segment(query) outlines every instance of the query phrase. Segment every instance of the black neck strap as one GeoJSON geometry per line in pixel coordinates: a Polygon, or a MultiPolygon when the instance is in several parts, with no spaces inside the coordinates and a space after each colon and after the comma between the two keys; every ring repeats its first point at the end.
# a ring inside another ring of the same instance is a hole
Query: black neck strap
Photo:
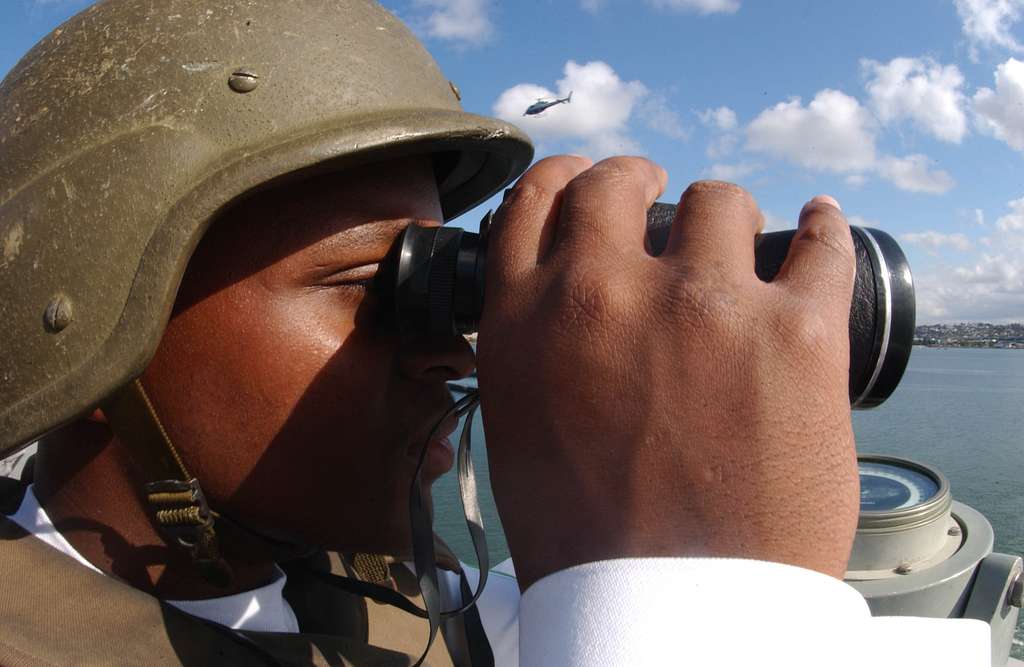
{"type": "Polygon", "coordinates": [[[324,572],[310,571],[313,575],[330,585],[354,594],[396,607],[428,621],[429,633],[426,648],[413,667],[422,665],[435,639],[443,620],[463,616],[468,648],[465,664],[475,667],[494,667],[494,657],[480,619],[476,604],[486,585],[489,569],[489,557],[478,497],[476,480],[471,455],[471,439],[472,421],[479,404],[478,394],[474,391],[464,396],[439,420],[424,444],[410,492],[410,516],[414,565],[424,607],[420,607],[395,590],[378,584],[324,572]],[[442,611],[438,579],[432,513],[423,498],[421,472],[427,446],[447,419],[453,415],[466,418],[461,435],[457,457],[457,472],[464,513],[478,563],[480,575],[476,591],[472,592],[464,574],[460,572],[460,587],[461,607],[442,611]]]}
{"type": "MultiPolygon", "coordinates": [[[[429,635],[426,649],[414,667],[422,665],[435,638],[443,616],[459,615],[474,607],[485,586],[489,569],[489,558],[478,499],[476,480],[471,457],[471,439],[472,421],[479,404],[479,395],[475,391],[466,394],[438,421],[424,445],[410,491],[410,516],[414,564],[429,625],[429,635]],[[428,444],[435,437],[441,425],[452,415],[466,417],[460,439],[457,461],[457,471],[461,498],[467,525],[478,562],[480,576],[476,592],[457,610],[442,613],[438,583],[433,531],[433,518],[431,509],[424,501],[422,487],[422,468],[428,444]]],[[[493,666],[493,655],[489,664],[493,666]]]]}

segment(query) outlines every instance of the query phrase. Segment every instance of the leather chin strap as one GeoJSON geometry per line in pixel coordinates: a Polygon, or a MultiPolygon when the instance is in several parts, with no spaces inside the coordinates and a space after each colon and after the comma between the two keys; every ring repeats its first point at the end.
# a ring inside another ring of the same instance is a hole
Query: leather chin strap
{"type": "Polygon", "coordinates": [[[233,580],[232,569],[221,556],[215,526],[218,516],[210,510],[198,480],[190,474],[163,426],[140,379],[136,379],[109,399],[101,408],[118,438],[129,445],[125,448],[137,470],[145,481],[143,487],[146,509],[164,541],[170,546],[185,549],[207,582],[225,589],[233,580]]]}

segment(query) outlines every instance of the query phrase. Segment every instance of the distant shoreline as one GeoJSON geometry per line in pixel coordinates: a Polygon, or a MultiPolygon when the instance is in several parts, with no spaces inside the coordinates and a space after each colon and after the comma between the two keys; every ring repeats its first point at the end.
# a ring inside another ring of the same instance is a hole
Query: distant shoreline
{"type": "Polygon", "coordinates": [[[1001,349],[1024,349],[1024,323],[997,324],[982,322],[962,322],[954,324],[919,325],[915,327],[913,344],[930,347],[945,348],[1001,349]]]}
{"type": "Polygon", "coordinates": [[[934,344],[915,341],[913,347],[923,347],[935,349],[984,349],[1007,350],[1024,350],[1024,343],[1012,343],[1004,345],[998,344],[967,343],[955,344],[934,344]]]}

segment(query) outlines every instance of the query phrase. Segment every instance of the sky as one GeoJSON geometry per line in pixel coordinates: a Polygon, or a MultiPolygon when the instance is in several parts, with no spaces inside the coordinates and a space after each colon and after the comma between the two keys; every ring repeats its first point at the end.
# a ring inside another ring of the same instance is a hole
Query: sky
{"type": "MultiPolygon", "coordinates": [[[[644,155],[666,168],[671,178],[662,200],[674,203],[690,182],[704,178],[731,180],[750,190],[762,208],[770,230],[792,228],[803,202],[823,192],[838,198],[851,223],[883,229],[898,240],[909,258],[917,290],[919,323],[970,321],[1024,321],[1024,0],[634,0],[385,0],[382,4],[404,20],[423,41],[449,79],[458,84],[466,111],[500,117],[521,127],[534,140],[538,157],[569,152],[597,159],[619,154],[644,155]],[[533,101],[568,95],[573,99],[534,117],[521,114],[533,101]]],[[[83,0],[0,0],[0,73],[6,73],[33,43],[90,2],[83,0]]],[[[472,229],[496,198],[456,222],[472,229]]]]}

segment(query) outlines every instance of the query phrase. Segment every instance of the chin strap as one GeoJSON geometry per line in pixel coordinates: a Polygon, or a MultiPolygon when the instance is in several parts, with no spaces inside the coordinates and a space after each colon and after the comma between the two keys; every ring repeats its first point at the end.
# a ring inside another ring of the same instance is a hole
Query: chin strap
{"type": "Polygon", "coordinates": [[[221,556],[215,526],[217,515],[211,511],[197,479],[190,474],[176,450],[140,380],[136,379],[106,401],[102,408],[117,437],[124,442],[134,465],[145,481],[143,488],[146,508],[165,542],[170,546],[185,549],[205,579],[214,586],[223,588],[230,585],[233,575],[231,568],[221,556]]]}

